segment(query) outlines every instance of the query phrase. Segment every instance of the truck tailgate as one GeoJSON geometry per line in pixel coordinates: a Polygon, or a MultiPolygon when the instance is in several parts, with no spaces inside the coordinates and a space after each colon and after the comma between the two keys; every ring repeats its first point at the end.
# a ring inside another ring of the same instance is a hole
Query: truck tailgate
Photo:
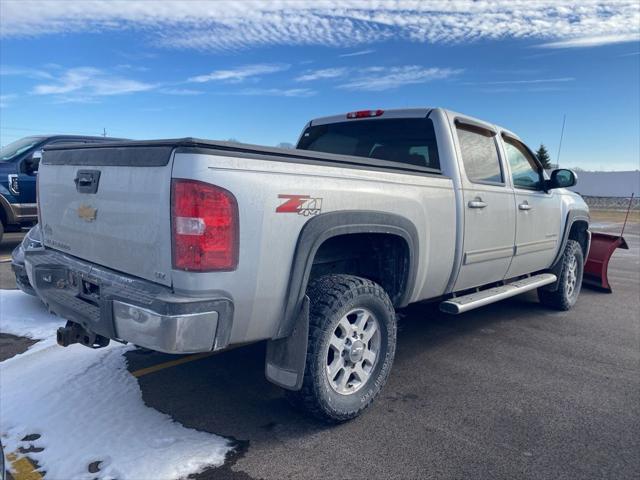
{"type": "Polygon", "coordinates": [[[45,151],[39,174],[39,205],[44,245],[97,264],[165,285],[171,285],[171,261],[170,193],[172,162],[172,148],[168,146],[138,147],[121,145],[112,147],[81,147],[45,151]]]}

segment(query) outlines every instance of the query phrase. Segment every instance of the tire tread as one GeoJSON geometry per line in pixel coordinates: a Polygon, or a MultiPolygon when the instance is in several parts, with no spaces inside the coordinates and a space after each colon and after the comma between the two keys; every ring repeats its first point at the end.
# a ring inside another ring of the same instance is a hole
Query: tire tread
{"type": "Polygon", "coordinates": [[[338,415],[335,411],[331,411],[328,407],[315,393],[314,363],[317,353],[317,348],[321,344],[326,321],[331,318],[346,305],[345,300],[353,300],[362,294],[370,294],[381,300],[395,319],[395,311],[387,294],[381,286],[367,279],[355,276],[340,274],[332,274],[320,277],[309,284],[307,291],[310,300],[309,319],[309,338],[308,349],[302,387],[300,391],[287,391],[286,395],[294,407],[304,409],[313,416],[327,423],[340,423],[357,416],[371,404],[377,395],[373,395],[364,402],[357,411],[342,415],[338,415]]]}
{"type": "MultiPolygon", "coordinates": [[[[538,289],[538,298],[543,305],[562,311],[566,311],[572,308],[575,303],[566,294],[566,286],[564,282],[564,276],[569,262],[572,256],[578,256],[579,267],[583,272],[584,260],[581,246],[576,240],[568,239],[562,259],[562,264],[559,276],[560,281],[556,290],[551,291],[544,288],[538,289]]],[[[580,276],[576,288],[580,288],[581,278],[580,276]]]]}

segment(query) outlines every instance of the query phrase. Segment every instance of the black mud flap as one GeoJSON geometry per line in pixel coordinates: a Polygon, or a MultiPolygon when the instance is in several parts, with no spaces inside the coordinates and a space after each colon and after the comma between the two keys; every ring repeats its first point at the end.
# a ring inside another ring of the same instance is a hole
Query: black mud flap
{"type": "Polygon", "coordinates": [[[271,382],[283,388],[296,391],[301,389],[305,369],[309,327],[309,298],[305,295],[300,313],[296,320],[292,334],[285,338],[274,340],[270,340],[267,344],[265,371],[266,378],[271,382]]]}

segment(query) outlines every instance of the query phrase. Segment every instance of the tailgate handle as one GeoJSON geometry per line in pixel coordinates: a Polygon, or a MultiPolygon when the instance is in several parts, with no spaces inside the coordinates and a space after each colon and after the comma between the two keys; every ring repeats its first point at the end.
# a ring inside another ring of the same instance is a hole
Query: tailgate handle
{"type": "Polygon", "coordinates": [[[78,170],[78,171],[74,180],[78,192],[81,193],[93,194],[97,193],[100,175],[101,172],[97,170],[78,170]]]}

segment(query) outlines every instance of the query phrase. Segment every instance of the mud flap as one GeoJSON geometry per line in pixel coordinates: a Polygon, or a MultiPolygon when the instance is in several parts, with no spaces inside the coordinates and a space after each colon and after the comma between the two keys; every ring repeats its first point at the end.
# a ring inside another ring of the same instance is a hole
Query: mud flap
{"type": "Polygon", "coordinates": [[[295,323],[292,333],[286,338],[271,340],[267,343],[265,370],[266,378],[271,382],[285,389],[297,391],[301,389],[305,368],[308,341],[309,323],[309,298],[305,295],[300,313],[295,323]]]}
{"type": "Polygon", "coordinates": [[[622,236],[596,232],[592,232],[591,237],[591,244],[589,253],[584,267],[583,284],[589,286],[595,287],[608,293],[612,292],[608,279],[608,265],[611,257],[617,248],[625,249],[629,249],[628,245],[622,236]]]}

